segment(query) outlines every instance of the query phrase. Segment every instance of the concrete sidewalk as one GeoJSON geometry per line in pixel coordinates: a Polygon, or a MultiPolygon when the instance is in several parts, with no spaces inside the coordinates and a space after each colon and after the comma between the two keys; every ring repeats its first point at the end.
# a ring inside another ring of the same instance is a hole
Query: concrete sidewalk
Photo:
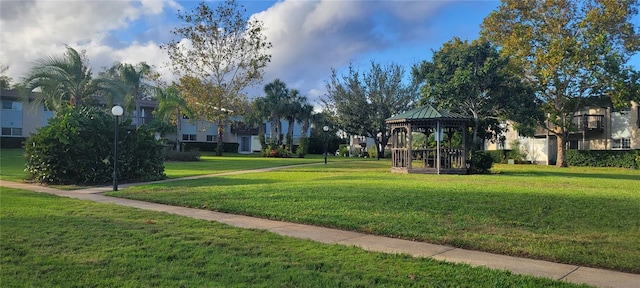
{"type": "MultiPolygon", "coordinates": [[[[416,257],[430,257],[434,259],[457,263],[465,263],[475,266],[481,266],[512,271],[513,273],[543,277],[575,283],[592,285],[600,287],[614,287],[627,288],[640,287],[640,275],[550,262],[481,252],[440,245],[398,239],[292,223],[269,220],[245,216],[188,208],[110,197],[100,194],[112,190],[111,186],[69,191],[65,191],[43,186],[30,184],[4,181],[0,180],[0,186],[16,188],[66,197],[105,203],[110,203],[142,209],[163,212],[210,221],[215,221],[243,228],[264,229],[278,234],[332,244],[352,245],[371,251],[389,253],[402,253],[412,255],[416,257]]],[[[275,167],[271,168],[224,173],[224,175],[276,170],[286,167],[275,167]]],[[[223,174],[190,177],[190,179],[218,176],[223,174]]],[[[181,180],[186,178],[164,180],[163,182],[181,180]]],[[[127,184],[119,187],[125,188],[136,184],[127,184]]]]}

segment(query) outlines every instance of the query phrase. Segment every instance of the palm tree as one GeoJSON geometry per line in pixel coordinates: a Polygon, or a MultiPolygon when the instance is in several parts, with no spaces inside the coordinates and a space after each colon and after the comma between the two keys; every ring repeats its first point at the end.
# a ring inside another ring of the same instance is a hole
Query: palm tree
{"type": "Polygon", "coordinates": [[[287,142],[288,147],[289,145],[290,152],[294,152],[293,149],[293,133],[295,120],[302,118],[301,114],[307,111],[303,111],[303,106],[308,105],[306,96],[300,95],[300,92],[296,89],[291,90],[285,104],[285,110],[283,116],[288,121],[287,142]]]}
{"type": "Polygon", "coordinates": [[[272,141],[276,140],[278,145],[282,144],[282,140],[280,136],[282,133],[282,126],[280,120],[286,111],[286,100],[289,93],[285,83],[278,79],[277,79],[270,83],[265,85],[264,89],[266,96],[261,100],[259,108],[266,114],[271,126],[270,132],[272,141]]]}
{"type": "Polygon", "coordinates": [[[92,79],[92,73],[90,68],[88,68],[88,61],[85,56],[69,46],[66,46],[66,53],[61,57],[50,56],[36,61],[35,67],[32,67],[28,75],[19,86],[23,92],[23,96],[27,101],[35,89],[40,89],[41,93],[36,94],[35,102],[43,103],[48,107],[54,110],[57,110],[65,106],[85,105],[88,101],[102,93],[114,93],[113,87],[109,81],[101,79],[92,79]]]}
{"type": "MultiPolygon", "coordinates": [[[[136,125],[140,124],[139,100],[143,100],[149,97],[147,91],[150,91],[150,86],[146,82],[152,75],[152,70],[150,66],[144,62],[141,62],[136,65],[125,63],[116,62],[115,64],[101,75],[104,79],[109,79],[118,85],[121,92],[117,94],[123,98],[118,100],[122,101],[125,112],[129,112],[136,111],[136,125]]],[[[109,102],[115,100],[109,96],[109,102]]]]}
{"type": "MultiPolygon", "coordinates": [[[[159,104],[153,112],[155,119],[152,125],[162,135],[174,131],[179,132],[180,126],[182,119],[182,115],[186,115],[191,119],[193,119],[193,113],[188,106],[185,99],[181,97],[179,88],[174,84],[164,89],[160,88],[155,88],[155,95],[159,104]]],[[[176,133],[176,150],[180,149],[179,142],[179,133],[176,133]]]]}

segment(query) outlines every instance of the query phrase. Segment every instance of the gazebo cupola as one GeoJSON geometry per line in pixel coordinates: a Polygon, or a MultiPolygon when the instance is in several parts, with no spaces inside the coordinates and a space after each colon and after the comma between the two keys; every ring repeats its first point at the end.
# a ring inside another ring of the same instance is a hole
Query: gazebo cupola
{"type": "Polygon", "coordinates": [[[390,126],[391,133],[390,138],[391,148],[392,172],[405,173],[463,174],[468,173],[468,153],[467,140],[468,128],[472,125],[473,118],[444,110],[439,110],[430,105],[426,105],[386,119],[386,123],[390,126]]]}

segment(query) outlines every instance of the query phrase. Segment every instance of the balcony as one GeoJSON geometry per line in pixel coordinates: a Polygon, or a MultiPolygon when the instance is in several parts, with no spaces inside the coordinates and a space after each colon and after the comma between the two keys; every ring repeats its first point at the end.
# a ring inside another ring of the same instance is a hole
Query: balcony
{"type": "Polygon", "coordinates": [[[597,132],[604,132],[605,126],[604,115],[582,114],[584,115],[578,115],[574,116],[573,121],[578,133],[594,131],[597,132]]]}
{"type": "MultiPolygon", "coordinates": [[[[604,132],[605,128],[605,115],[585,114],[580,115],[575,115],[572,120],[573,124],[573,129],[571,133],[595,132],[599,133],[604,132]]],[[[544,128],[540,126],[536,128],[535,135],[537,137],[541,137],[547,135],[548,131],[544,128]]],[[[552,124],[548,124],[550,125],[549,129],[553,129],[556,127],[552,124]]]]}

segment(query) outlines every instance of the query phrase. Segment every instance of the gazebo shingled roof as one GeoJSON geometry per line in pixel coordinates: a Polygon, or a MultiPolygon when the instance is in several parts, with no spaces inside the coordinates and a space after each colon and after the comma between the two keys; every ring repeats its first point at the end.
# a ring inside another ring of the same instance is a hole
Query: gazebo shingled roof
{"type": "Polygon", "coordinates": [[[460,114],[444,110],[438,110],[431,105],[427,105],[422,107],[416,108],[400,114],[390,117],[385,120],[390,123],[392,122],[405,121],[415,120],[436,119],[456,119],[463,120],[470,119],[470,117],[460,114]]]}

